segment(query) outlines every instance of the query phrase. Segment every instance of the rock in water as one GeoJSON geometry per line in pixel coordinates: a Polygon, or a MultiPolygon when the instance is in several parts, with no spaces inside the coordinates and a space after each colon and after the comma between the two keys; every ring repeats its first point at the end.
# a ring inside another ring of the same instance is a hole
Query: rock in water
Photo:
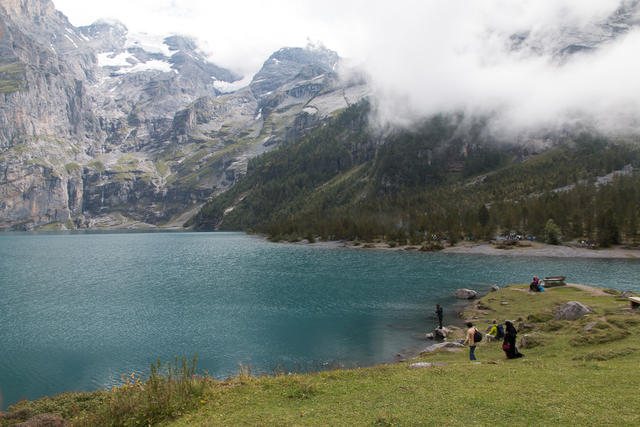
{"type": "Polygon", "coordinates": [[[435,328],[433,332],[433,338],[438,339],[446,339],[447,335],[451,333],[450,329],[444,328],[435,328]]]}
{"type": "Polygon", "coordinates": [[[499,286],[494,284],[494,285],[491,286],[490,290],[491,292],[495,292],[500,290],[500,287],[499,286]]]}
{"type": "Polygon", "coordinates": [[[588,314],[592,312],[590,308],[576,301],[570,301],[565,304],[556,310],[555,320],[575,320],[588,314]]]}
{"type": "Polygon", "coordinates": [[[477,298],[477,292],[473,290],[467,289],[459,289],[455,291],[454,296],[455,298],[462,299],[472,299],[477,298]]]}

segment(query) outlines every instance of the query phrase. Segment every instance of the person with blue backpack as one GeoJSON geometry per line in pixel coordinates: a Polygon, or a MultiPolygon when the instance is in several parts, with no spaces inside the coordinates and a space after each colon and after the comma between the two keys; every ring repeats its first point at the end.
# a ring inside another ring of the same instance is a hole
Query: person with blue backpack
{"type": "Polygon", "coordinates": [[[496,340],[503,339],[505,335],[504,326],[501,324],[498,324],[496,325],[497,331],[496,339],[498,339],[496,340]]]}

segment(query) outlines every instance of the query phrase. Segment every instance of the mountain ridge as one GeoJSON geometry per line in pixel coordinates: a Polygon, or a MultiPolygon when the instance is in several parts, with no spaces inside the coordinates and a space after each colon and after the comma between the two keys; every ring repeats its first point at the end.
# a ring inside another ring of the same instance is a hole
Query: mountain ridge
{"type": "Polygon", "coordinates": [[[225,190],[244,174],[248,159],[272,149],[285,140],[304,133],[349,104],[343,91],[348,91],[355,102],[366,94],[365,84],[344,86],[332,69],[338,61],[338,55],[326,49],[284,48],[273,54],[292,57],[277,71],[264,71],[247,86],[227,93],[217,88],[240,82],[241,76],[209,61],[192,38],[179,35],[162,36],[132,35],[122,23],[102,21],[76,29],[48,0],[1,0],[0,11],[0,95],[5,102],[0,107],[0,198],[0,229],[32,229],[47,225],[60,228],[125,227],[157,227],[205,202],[213,194],[225,190]],[[329,57],[334,63],[322,65],[329,57]],[[266,84],[268,91],[258,89],[266,84]]]}

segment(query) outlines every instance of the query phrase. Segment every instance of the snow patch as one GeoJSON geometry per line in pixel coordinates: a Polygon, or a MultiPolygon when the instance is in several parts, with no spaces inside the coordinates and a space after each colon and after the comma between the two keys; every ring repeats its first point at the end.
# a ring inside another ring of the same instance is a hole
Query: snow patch
{"type": "Polygon", "coordinates": [[[130,53],[126,52],[121,53],[116,55],[116,52],[109,52],[105,53],[98,53],[98,62],[99,66],[104,67],[128,67],[132,66],[131,62],[127,61],[128,59],[132,59],[136,61],[134,57],[130,53]]]}
{"type": "Polygon", "coordinates": [[[125,44],[125,48],[133,48],[131,47],[141,48],[147,52],[161,54],[167,57],[171,57],[175,52],[170,49],[164,42],[165,37],[143,33],[137,33],[133,34],[128,34],[125,44]]]}
{"type": "Polygon", "coordinates": [[[66,38],[71,42],[76,49],[78,48],[78,46],[75,42],[69,35],[65,34],[66,38]]]}
{"type": "Polygon", "coordinates": [[[137,64],[135,66],[119,71],[121,73],[132,73],[144,71],[150,71],[155,70],[165,72],[171,72],[171,64],[165,61],[157,60],[151,60],[146,62],[137,64]]]}
{"type": "Polygon", "coordinates": [[[172,68],[169,62],[161,60],[150,60],[146,62],[139,62],[130,52],[124,52],[116,55],[114,52],[98,54],[98,62],[101,67],[110,67],[119,68],[114,72],[117,74],[123,74],[140,72],[145,71],[154,71],[170,72],[172,68]]]}
{"type": "Polygon", "coordinates": [[[213,77],[214,81],[214,88],[223,93],[229,93],[234,92],[249,85],[251,82],[251,77],[245,77],[242,79],[235,82],[229,82],[217,80],[213,77]]]}

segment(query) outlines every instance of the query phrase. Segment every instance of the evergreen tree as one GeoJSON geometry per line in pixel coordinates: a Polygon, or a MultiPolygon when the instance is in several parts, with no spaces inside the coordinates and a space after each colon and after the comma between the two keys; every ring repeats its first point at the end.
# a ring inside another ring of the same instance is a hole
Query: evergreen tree
{"type": "Polygon", "coordinates": [[[547,222],[544,229],[545,239],[546,243],[554,245],[558,245],[560,242],[560,229],[553,220],[553,219],[549,218],[547,222]]]}

